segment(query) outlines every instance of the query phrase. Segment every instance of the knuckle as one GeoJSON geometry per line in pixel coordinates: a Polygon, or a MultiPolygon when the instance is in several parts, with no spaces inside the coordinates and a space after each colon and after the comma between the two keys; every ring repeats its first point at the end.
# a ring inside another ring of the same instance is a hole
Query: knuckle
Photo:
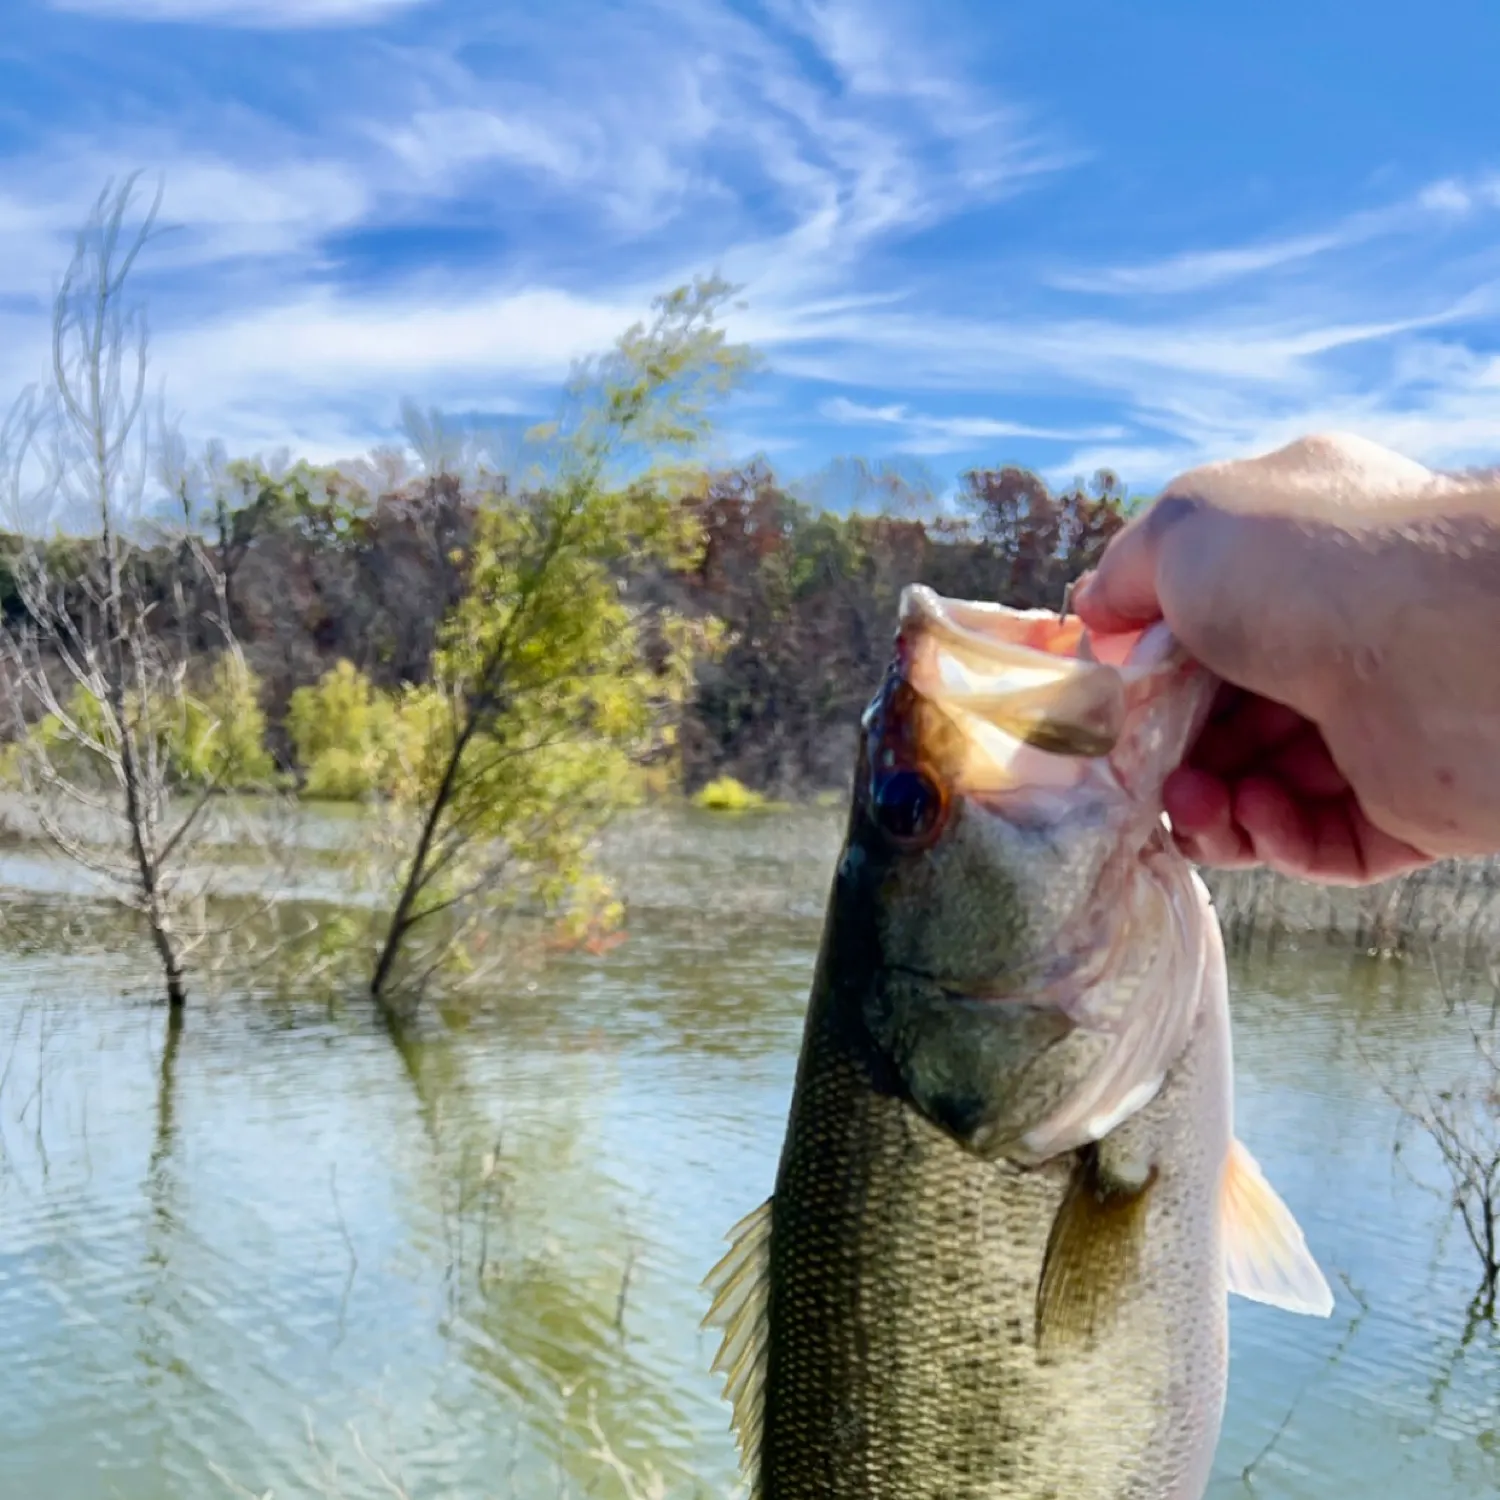
{"type": "Polygon", "coordinates": [[[1203,509],[1203,501],[1194,494],[1166,492],[1154,503],[1144,518],[1143,527],[1147,538],[1153,543],[1158,542],[1172,529],[1203,509]]]}

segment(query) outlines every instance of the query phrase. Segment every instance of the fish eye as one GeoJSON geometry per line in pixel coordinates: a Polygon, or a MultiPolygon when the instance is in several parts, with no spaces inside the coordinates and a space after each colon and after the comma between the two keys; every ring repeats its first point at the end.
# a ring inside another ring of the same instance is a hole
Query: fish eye
{"type": "Polygon", "coordinates": [[[902,768],[876,777],[872,792],[871,804],[874,820],[883,832],[898,844],[919,846],[934,838],[943,821],[945,802],[940,785],[924,771],[902,768]]]}

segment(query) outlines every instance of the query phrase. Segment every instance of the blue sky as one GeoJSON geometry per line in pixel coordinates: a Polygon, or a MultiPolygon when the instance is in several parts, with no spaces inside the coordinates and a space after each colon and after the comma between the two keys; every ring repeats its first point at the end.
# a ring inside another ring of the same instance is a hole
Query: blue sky
{"type": "Polygon", "coordinates": [[[571,358],[605,347],[662,289],[716,269],[746,288],[730,330],[764,349],[769,367],[728,415],[722,457],[762,452],[783,472],[806,473],[840,453],[923,462],[945,478],[970,465],[1021,461],[1061,480],[1108,463],[1141,490],[1200,460],[1269,447],[1311,429],[1356,430],[1433,464],[1495,461],[1500,442],[1500,116],[1493,107],[1500,7],[1475,1],[1306,0],[908,4],[890,0],[6,0],[0,43],[0,396],[46,370],[47,300],[80,217],[107,175],[139,167],[164,176],[171,238],[158,243],[141,287],[150,296],[154,364],[190,437],[221,436],[236,453],[290,446],[317,459],[347,458],[395,435],[402,397],[455,411],[546,415],[571,358]]]}

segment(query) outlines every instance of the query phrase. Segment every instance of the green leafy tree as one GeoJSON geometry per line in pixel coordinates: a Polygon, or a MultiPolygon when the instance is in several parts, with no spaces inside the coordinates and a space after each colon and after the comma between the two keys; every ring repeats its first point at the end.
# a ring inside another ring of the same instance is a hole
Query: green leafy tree
{"type": "Polygon", "coordinates": [[[409,801],[421,784],[425,766],[448,728],[446,701],[431,687],[409,686],[398,692],[382,692],[350,662],[342,660],[316,683],[293,692],[286,720],[303,778],[305,795],[318,799],[359,801],[375,796],[409,801]]]}
{"type": "MultiPolygon", "coordinates": [[[[653,747],[664,683],[682,680],[648,660],[645,618],[621,593],[620,573],[654,563],[685,567],[701,538],[693,513],[681,500],[690,476],[687,461],[712,431],[712,412],[754,365],[752,351],[728,342],[716,319],[732,288],[706,279],[656,300],[654,320],[628,329],[608,357],[580,369],[569,389],[570,412],[538,436],[558,455],[552,483],[533,494],[495,496],[478,518],[465,595],[444,623],[435,657],[430,748],[410,766],[400,796],[415,818],[369,984],[375,997],[385,1003],[399,976],[420,979],[455,948],[454,924],[443,923],[418,976],[401,967],[413,935],[443,913],[462,925],[496,904],[531,900],[554,906],[587,893],[593,905],[609,907],[589,866],[589,844],[604,822],[634,795],[633,763],[653,747]]],[[[686,637],[678,631],[667,649],[679,656],[686,637]]]]}
{"type": "Polygon", "coordinates": [[[203,693],[185,695],[182,714],[169,738],[167,753],[181,783],[233,791],[262,790],[274,781],[277,770],[265,744],[267,726],[257,679],[237,647],[223,650],[213,662],[203,693]]]}
{"type": "Polygon", "coordinates": [[[308,797],[332,800],[360,800],[378,790],[392,729],[390,705],[375,690],[367,677],[345,659],[324,675],[316,684],[300,688],[291,695],[286,722],[308,797]]]}

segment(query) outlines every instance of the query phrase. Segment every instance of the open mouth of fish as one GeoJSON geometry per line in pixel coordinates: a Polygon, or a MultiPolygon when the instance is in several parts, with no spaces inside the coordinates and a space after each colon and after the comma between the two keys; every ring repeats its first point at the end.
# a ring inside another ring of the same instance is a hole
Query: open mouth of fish
{"type": "Polygon", "coordinates": [[[1056,817],[1061,800],[1094,779],[1122,799],[1132,798],[1134,766],[1146,751],[1129,731],[1149,699],[1179,674],[1198,670],[1162,622],[1129,634],[1092,639],[1078,617],[942,597],[918,584],[902,593],[895,651],[881,689],[865,714],[872,805],[896,841],[919,847],[940,833],[953,797],[970,797],[1013,822],[1034,823],[1056,817]]]}

